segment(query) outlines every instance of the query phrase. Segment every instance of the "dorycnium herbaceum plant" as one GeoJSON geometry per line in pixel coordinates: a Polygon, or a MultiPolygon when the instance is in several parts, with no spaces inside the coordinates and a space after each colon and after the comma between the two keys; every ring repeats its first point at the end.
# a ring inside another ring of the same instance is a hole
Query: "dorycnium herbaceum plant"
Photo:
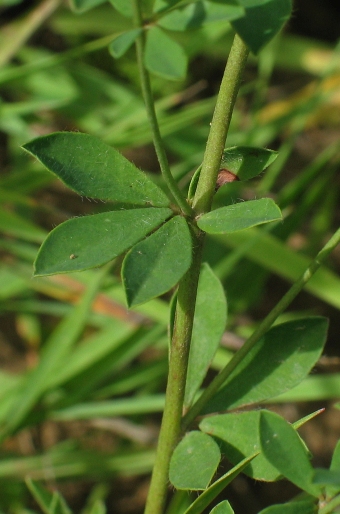
{"type": "MultiPolygon", "coordinates": [[[[22,429],[48,419],[63,421],[86,419],[101,422],[126,416],[163,411],[155,453],[153,439],[145,442],[149,449],[131,451],[100,459],[68,447],[57,448],[44,457],[44,466],[22,461],[29,490],[44,513],[67,514],[71,512],[61,494],[45,487],[40,481],[84,474],[91,468],[104,478],[113,474],[143,474],[153,469],[144,514],[233,514],[227,487],[240,473],[264,483],[287,479],[300,490],[290,501],[263,508],[260,514],[327,514],[340,509],[340,445],[336,446],[330,469],[314,469],[308,450],[297,430],[321,412],[314,412],[292,423],[264,406],[268,400],[289,394],[299,383],[311,388],[308,375],[320,358],[327,338],[328,319],[310,313],[285,319],[282,314],[305,286],[332,304],[330,282],[339,287],[338,279],[323,267],[324,288],[310,280],[340,240],[340,229],[331,236],[310,262],[288,250],[284,242],[290,234],[293,219],[289,206],[336,151],[334,146],[288,188],[276,196],[267,194],[286,158],[265,146],[277,133],[279,123],[267,121],[262,134],[252,120],[247,137],[227,137],[249,53],[252,60],[276,44],[293,8],[290,0],[111,0],[107,5],[121,25],[110,35],[71,54],[53,57],[56,64],[108,45],[112,59],[127,58],[135,45],[143,109],[137,97],[126,97],[118,127],[100,137],[73,130],[53,132],[24,143],[23,148],[79,196],[103,202],[100,212],[62,221],[46,236],[37,230],[28,242],[43,241],[34,262],[33,286],[38,291],[73,283],[74,272],[83,272],[82,295],[76,306],[63,312],[64,318],[45,343],[39,362],[23,377],[10,383],[0,411],[2,442],[22,429]],[[187,182],[187,169],[171,169],[168,156],[171,143],[164,144],[158,119],[164,115],[162,100],[154,101],[152,81],[183,80],[198,38],[213,39],[214,31],[234,35],[215,103],[205,106],[211,120],[206,141],[200,138],[200,150],[190,140],[191,111],[185,111],[181,122],[186,129],[177,140],[178,149],[191,144],[203,157],[187,182]],[[251,290],[263,276],[257,265],[270,257],[272,270],[283,265],[293,285],[247,336],[235,352],[219,353],[221,340],[227,325],[227,294],[223,278],[232,273],[244,277],[243,288],[251,290]],[[162,177],[143,172],[113,146],[124,146],[124,132],[129,130],[129,107],[140,114],[145,108],[150,129],[141,123],[134,136],[141,139],[150,130],[162,177]],[[121,300],[118,270],[128,308],[129,327],[118,321],[107,323],[90,308],[95,298],[99,304],[105,290],[115,310],[121,300]],[[152,345],[166,341],[165,319],[169,325],[169,357],[157,365],[134,366],[137,356],[152,345]],[[75,345],[88,321],[100,331],[88,336],[94,344],[75,345]],[[252,196],[251,185],[241,200],[244,182],[260,176],[262,187],[252,196]],[[229,247],[236,249],[213,267],[215,251],[221,255],[229,247]],[[164,371],[168,370],[165,396],[159,393],[164,371]],[[255,257],[251,267],[243,263],[246,255],[255,257]],[[71,274],[67,283],[58,274],[71,274]],[[158,298],[164,294],[169,308],[158,298]],[[56,282],[42,277],[56,276],[56,282]],[[208,372],[212,364],[218,373],[208,372]],[[220,463],[228,461],[227,471],[220,463]]],[[[0,82],[16,80],[54,65],[46,55],[38,65],[29,64],[29,51],[22,53],[22,66],[5,69],[0,82]]],[[[73,0],[74,19],[106,2],[102,0],[73,0]]],[[[105,513],[104,492],[97,491],[83,513],[90,514],[105,513]]],[[[306,122],[306,104],[292,124],[290,144],[306,122]]],[[[94,77],[92,87],[113,95],[100,73],[94,77]]],[[[133,424],[125,421],[118,431],[130,438],[133,424]]],[[[309,103],[320,101],[321,78],[309,103]]],[[[17,255],[32,255],[25,246],[16,245],[17,255]]],[[[90,70],[75,67],[74,75],[85,77],[90,70]]],[[[94,120],[88,112],[83,125],[90,127],[94,120]]],[[[0,475],[8,478],[5,461],[0,475]]],[[[116,89],[114,93],[123,98],[125,91],[116,89]]],[[[66,102],[60,91],[60,109],[66,102]]],[[[74,108],[86,111],[86,102],[74,108]]],[[[324,186],[317,182],[314,193],[324,186]]],[[[67,93],[73,98],[72,83],[67,93]]],[[[23,220],[21,230],[28,230],[23,220]]]]}

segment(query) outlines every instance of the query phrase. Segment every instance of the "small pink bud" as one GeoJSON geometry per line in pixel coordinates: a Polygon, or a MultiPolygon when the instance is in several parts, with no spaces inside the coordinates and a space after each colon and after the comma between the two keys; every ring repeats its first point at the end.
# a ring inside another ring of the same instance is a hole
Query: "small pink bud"
{"type": "Polygon", "coordinates": [[[234,174],[234,173],[226,169],[220,169],[217,179],[215,190],[216,191],[222,186],[227,183],[233,182],[235,181],[239,181],[239,180],[238,176],[234,174]]]}

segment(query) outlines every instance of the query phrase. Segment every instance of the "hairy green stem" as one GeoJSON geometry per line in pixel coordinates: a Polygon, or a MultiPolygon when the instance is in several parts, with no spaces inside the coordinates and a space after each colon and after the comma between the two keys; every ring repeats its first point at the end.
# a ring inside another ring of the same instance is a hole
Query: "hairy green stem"
{"type": "MultiPolygon", "coordinates": [[[[184,197],[171,173],[166,153],[164,147],[155,110],[154,102],[149,74],[145,67],[143,58],[145,42],[145,34],[143,30],[136,40],[136,52],[142,91],[148,118],[152,132],[154,146],[162,174],[165,182],[178,205],[183,213],[192,217],[193,210],[184,197]]],[[[142,27],[143,23],[140,4],[139,0],[134,0],[134,23],[136,27],[142,27]]]]}
{"type": "Polygon", "coordinates": [[[224,368],[209,385],[202,394],[183,419],[182,430],[184,431],[199,414],[203,408],[216,393],[230,375],[244,358],[247,354],[270,328],[279,315],[285,310],[314,274],[319,268],[322,263],[340,242],[340,229],[338,229],[326,244],[320,251],[299,279],[292,286],[262,322],[245,343],[224,368]]]}
{"type": "Polygon", "coordinates": [[[238,35],[235,36],[223,77],[221,82],[220,89],[217,99],[202,165],[200,176],[194,198],[193,205],[196,214],[202,214],[210,210],[215,189],[217,177],[219,170],[226,139],[243,72],[249,52],[246,46],[238,35]]]}
{"type": "MultiPolygon", "coordinates": [[[[180,436],[183,405],[189,354],[192,331],[199,274],[201,265],[204,234],[196,229],[193,233],[193,261],[189,270],[180,282],[179,286],[173,336],[171,346],[168,380],[166,392],[165,405],[155,461],[146,507],[145,514],[162,514],[167,494],[168,475],[171,456],[180,436]]],[[[209,210],[214,192],[216,179],[228,129],[240,82],[240,77],[243,70],[248,52],[240,39],[236,37],[234,41],[227,65],[226,70],[230,70],[232,77],[228,81],[225,73],[219,93],[204,159],[205,170],[202,169],[197,189],[208,193],[203,195],[205,202],[199,201],[196,206],[209,210]],[[216,150],[219,156],[216,160],[216,150]],[[207,186],[212,183],[212,187],[207,186]]]]}
{"type": "Polygon", "coordinates": [[[192,265],[179,284],[173,335],[171,345],[169,368],[164,410],[158,442],[156,457],[146,506],[145,514],[162,514],[167,494],[169,465],[172,453],[179,440],[188,362],[198,282],[201,264],[204,235],[201,231],[193,235],[193,243],[194,251],[192,265]]]}

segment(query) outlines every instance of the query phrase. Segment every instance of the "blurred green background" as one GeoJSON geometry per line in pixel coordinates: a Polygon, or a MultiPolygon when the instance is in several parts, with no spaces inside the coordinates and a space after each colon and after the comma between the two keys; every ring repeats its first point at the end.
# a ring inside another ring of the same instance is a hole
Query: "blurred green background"
{"type": "MultiPolygon", "coordinates": [[[[32,138],[60,130],[80,131],[96,135],[119,150],[159,183],[161,179],[141,96],[133,48],[120,60],[112,59],[106,47],[113,36],[129,26],[129,20],[116,12],[108,2],[81,13],[74,13],[65,2],[47,0],[40,2],[2,0],[0,43],[0,231],[0,368],[0,512],[12,514],[40,512],[22,480],[28,475],[62,492],[75,513],[106,512],[114,514],[140,514],[143,509],[162,407],[167,364],[168,295],[128,312],[119,279],[120,258],[109,269],[32,279],[32,265],[38,248],[49,230],[70,217],[105,211],[109,206],[76,196],[19,148],[32,138]]],[[[228,324],[210,373],[216,373],[295,280],[339,224],[340,92],[339,11],[337,1],[295,0],[292,19],[284,31],[255,58],[250,55],[227,144],[262,146],[280,151],[277,161],[258,179],[221,188],[215,196],[215,207],[266,195],[272,196],[284,211],[284,223],[209,239],[205,257],[226,286],[229,315],[228,324]]],[[[233,36],[230,26],[218,21],[196,31],[172,33],[185,47],[191,61],[185,81],[171,82],[155,76],[152,80],[161,130],[174,175],[185,190],[202,158],[216,94],[233,36]]],[[[340,396],[340,277],[340,250],[335,252],[279,321],[316,313],[330,317],[330,331],[325,353],[312,376],[293,391],[278,399],[274,407],[291,422],[323,405],[327,411],[301,429],[318,466],[327,465],[340,432],[340,412],[332,405],[340,396]]],[[[288,499],[296,491],[285,483],[261,484],[239,476],[225,492],[237,512],[255,513],[267,505],[288,499]]]]}

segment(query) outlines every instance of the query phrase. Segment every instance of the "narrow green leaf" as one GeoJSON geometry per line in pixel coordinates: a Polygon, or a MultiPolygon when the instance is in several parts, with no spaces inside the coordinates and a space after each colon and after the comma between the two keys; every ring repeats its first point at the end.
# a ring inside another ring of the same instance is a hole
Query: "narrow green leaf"
{"type": "Polygon", "coordinates": [[[26,481],[27,486],[29,489],[32,495],[45,514],[72,514],[65,501],[62,497],[57,491],[52,493],[47,490],[36,481],[29,478],[26,481]]]}
{"type": "Polygon", "coordinates": [[[210,512],[210,514],[234,514],[234,510],[232,508],[230,504],[226,499],[225,501],[223,501],[214,507],[210,512]]]}
{"type": "Polygon", "coordinates": [[[316,411],[309,414],[300,419],[293,423],[292,422],[293,427],[297,430],[302,426],[308,422],[313,419],[317,416],[325,412],[325,408],[321,408],[316,411]]]}
{"type": "Polygon", "coordinates": [[[245,412],[225,414],[207,417],[201,421],[199,426],[202,431],[218,439],[219,446],[222,452],[232,464],[236,465],[243,459],[254,452],[258,452],[260,454],[242,471],[247,475],[257,480],[266,481],[275,481],[279,479],[281,474],[279,470],[269,462],[261,452],[259,428],[260,411],[245,412]]]}
{"type": "Polygon", "coordinates": [[[113,259],[127,250],[166,220],[173,212],[167,208],[142,208],[107,212],[94,215],[71,219],[61,224],[50,232],[40,249],[34,264],[34,276],[40,276],[84,270],[101,265],[113,259]]]}
{"type": "MultiPolygon", "coordinates": [[[[334,450],[330,467],[330,471],[340,472],[340,441],[338,441],[334,450]]],[[[340,485],[339,487],[338,483],[334,485],[327,485],[325,488],[326,496],[329,497],[333,497],[338,494],[339,494],[340,490],[340,485]]]]}
{"type": "Polygon", "coordinates": [[[185,394],[185,407],[190,406],[206,374],[210,364],[217,350],[227,322],[227,304],[222,284],[211,269],[207,263],[203,263],[199,280],[191,345],[190,350],[185,394]]]}
{"type": "Polygon", "coordinates": [[[327,337],[328,319],[321,317],[310,317],[281,324],[273,327],[265,335],[250,351],[239,366],[235,369],[219,392],[211,400],[204,413],[209,413],[229,409],[233,409],[242,405],[257,403],[282,393],[292,388],[305,378],[320,357],[327,337]],[[250,383],[249,379],[250,375],[252,379],[250,383]]]}
{"type": "Polygon", "coordinates": [[[204,0],[192,3],[171,11],[158,20],[158,25],[166,29],[176,31],[185,31],[191,29],[196,29],[201,27],[208,23],[223,20],[228,21],[237,19],[245,15],[245,11],[236,0],[231,0],[228,2],[218,3],[204,0]]]}
{"type": "Polygon", "coordinates": [[[148,413],[158,413],[164,411],[164,395],[154,395],[150,396],[121,398],[109,401],[100,401],[84,403],[78,403],[73,406],[58,410],[52,412],[50,417],[54,420],[61,421],[69,421],[85,419],[93,419],[101,417],[127,416],[148,413]]]}
{"type": "Polygon", "coordinates": [[[177,284],[191,264],[192,252],[192,242],[190,232],[185,219],[180,216],[176,216],[165,224],[153,234],[133,247],[125,257],[122,270],[122,274],[128,305],[133,306],[147,301],[166,292],[177,284]]]}
{"type": "Polygon", "coordinates": [[[54,447],[50,450],[41,455],[36,455],[25,457],[9,457],[0,461],[0,478],[6,478],[7,481],[12,478],[16,480],[24,478],[28,475],[32,475],[38,480],[46,481],[46,462],[49,462],[49,469],[53,469],[53,476],[54,480],[77,477],[82,479],[93,478],[99,479],[106,483],[112,479],[117,478],[117,475],[132,476],[149,474],[152,470],[155,458],[155,450],[139,451],[135,449],[128,450],[126,447],[119,452],[116,451],[112,454],[105,452],[100,453],[100,459],[98,456],[98,450],[93,451],[89,450],[75,450],[71,440],[70,444],[65,443],[54,447]]]}
{"type": "Polygon", "coordinates": [[[121,15],[128,17],[132,17],[133,13],[133,9],[132,5],[133,5],[131,1],[123,0],[109,0],[110,2],[121,15]]]}
{"type": "Polygon", "coordinates": [[[58,368],[63,360],[77,340],[87,322],[92,302],[101,284],[101,281],[108,271],[106,267],[95,273],[88,287],[79,304],[73,308],[69,315],[63,319],[56,329],[49,338],[45,345],[38,364],[24,379],[20,385],[20,394],[14,397],[7,416],[6,423],[0,434],[0,438],[12,433],[17,429],[38,400],[48,388],[48,379],[58,368]]]}
{"type": "Polygon", "coordinates": [[[161,189],[155,184],[143,173],[117,151],[100,140],[87,134],[68,132],[57,132],[52,134],[35,139],[23,146],[25,150],[34,156],[50,171],[56,175],[69,187],[83,196],[97,198],[106,201],[114,201],[143,206],[153,205],[157,207],[164,207],[169,205],[169,201],[161,189]]]}
{"type": "MultiPolygon", "coordinates": [[[[299,384],[286,392],[272,399],[274,403],[300,402],[336,399],[340,397],[340,375],[335,373],[330,374],[310,375],[299,384]]],[[[333,404],[333,406],[337,406],[333,404]]]]}
{"type": "Polygon", "coordinates": [[[258,175],[271,164],[274,162],[278,155],[278,152],[272,150],[261,148],[241,146],[236,146],[234,147],[228,148],[224,151],[221,162],[221,169],[225,168],[235,174],[241,180],[248,180],[258,175]]]}
{"type": "Polygon", "coordinates": [[[187,57],[182,47],[165,33],[165,32],[156,26],[154,26],[148,31],[145,49],[145,65],[150,72],[170,80],[181,80],[185,78],[187,66],[187,57]]]}
{"type": "Polygon", "coordinates": [[[257,454],[255,453],[245,459],[236,466],[230,470],[224,475],[205,490],[191,505],[185,512],[184,514],[201,514],[210,504],[223,490],[226,486],[234,480],[257,454]]]}
{"type": "Polygon", "coordinates": [[[256,54],[279,32],[290,16],[292,8],[292,4],[291,0],[268,0],[263,2],[244,0],[239,0],[240,4],[246,9],[246,13],[244,17],[233,21],[232,24],[235,30],[244,41],[251,51],[256,54]]]}
{"type": "Polygon", "coordinates": [[[124,55],[126,51],[130,48],[142,31],[142,29],[134,29],[129,31],[125,32],[114,39],[109,45],[109,51],[111,55],[115,58],[119,58],[124,55]]]}
{"type": "MultiPolygon", "coordinates": [[[[233,232],[226,237],[218,236],[214,236],[221,244],[227,247],[237,248],[244,247],[243,255],[266,269],[291,282],[295,282],[310,264],[311,259],[295,251],[284,242],[275,237],[267,231],[257,228],[253,228],[248,231],[233,232]]],[[[305,289],[315,296],[340,309],[340,296],[339,294],[340,282],[339,276],[324,265],[318,271],[305,286],[305,289]]]]}
{"type": "Polygon", "coordinates": [[[6,209],[0,208],[0,231],[10,236],[28,241],[35,242],[41,242],[44,238],[46,234],[44,230],[34,224],[34,223],[14,212],[7,211],[6,209]]]}
{"type": "Polygon", "coordinates": [[[231,233],[250,228],[260,224],[282,219],[281,211],[272,199],[268,198],[263,199],[248,201],[219,208],[201,216],[197,221],[197,225],[206,232],[213,234],[231,233]]]}
{"type": "Polygon", "coordinates": [[[204,490],[209,484],[218,466],[221,457],[218,445],[210,436],[198,431],[192,431],[185,435],[174,451],[171,459],[169,471],[169,480],[176,489],[189,490],[204,490]]]}
{"type": "Polygon", "coordinates": [[[259,513],[260,514],[317,514],[317,508],[316,504],[315,499],[309,499],[311,500],[306,500],[292,501],[286,504],[274,505],[266,508],[259,513]]]}
{"type": "Polygon", "coordinates": [[[260,438],[262,451],[269,462],[279,470],[283,476],[300,488],[315,497],[318,497],[322,493],[322,488],[312,483],[314,471],[306,453],[306,450],[299,436],[291,425],[281,417],[275,413],[267,411],[261,411],[260,420],[260,438]]]}

